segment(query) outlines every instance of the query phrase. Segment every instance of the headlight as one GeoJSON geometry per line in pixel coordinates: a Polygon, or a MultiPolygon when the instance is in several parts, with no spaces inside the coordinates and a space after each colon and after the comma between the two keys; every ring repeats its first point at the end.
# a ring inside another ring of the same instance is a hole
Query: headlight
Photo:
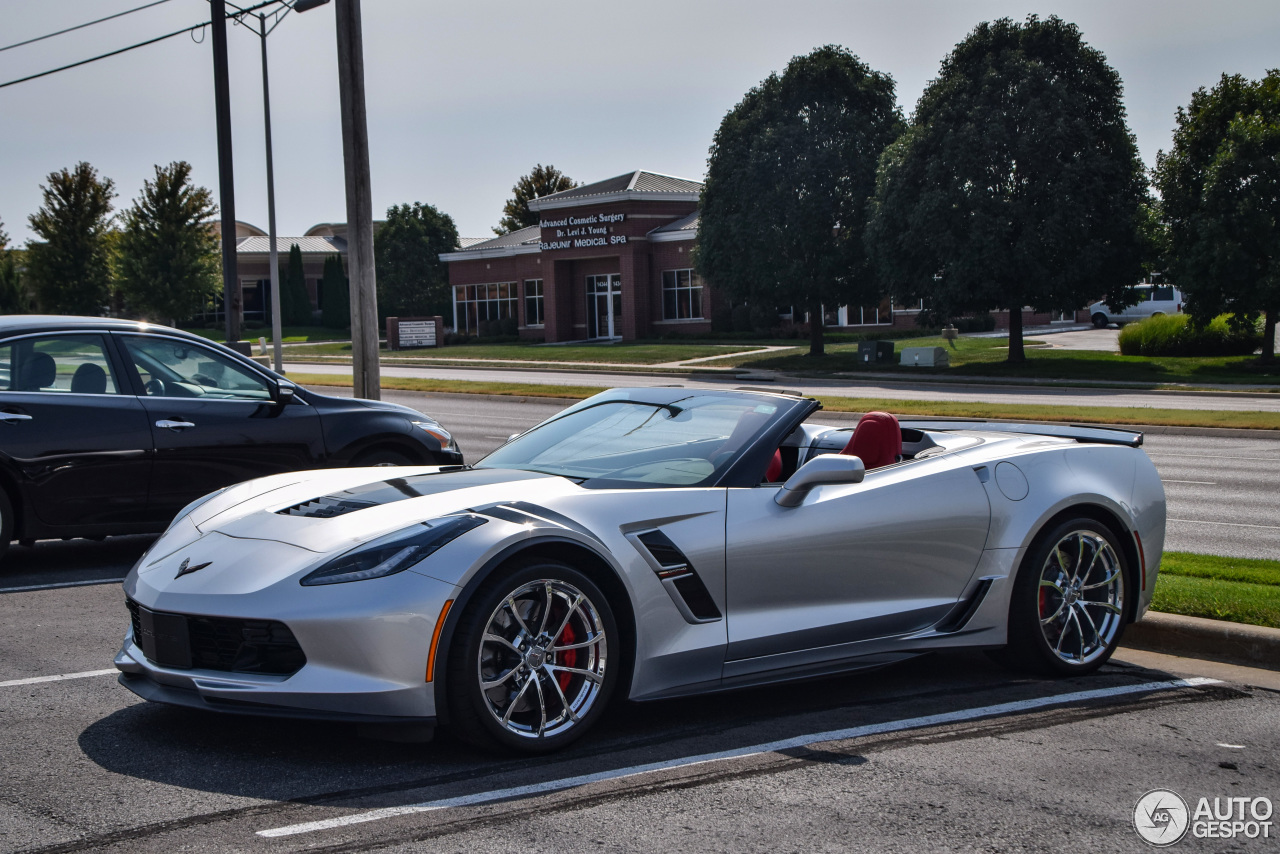
{"type": "Polygon", "coordinates": [[[398,531],[363,545],[334,559],[302,578],[300,582],[303,586],[325,585],[383,577],[398,573],[414,565],[456,538],[486,522],[486,518],[469,514],[441,518],[398,531]]]}
{"type": "Polygon", "coordinates": [[[453,440],[451,434],[438,423],[433,421],[412,421],[414,425],[433,437],[439,442],[442,448],[448,448],[452,446],[453,440]]]}

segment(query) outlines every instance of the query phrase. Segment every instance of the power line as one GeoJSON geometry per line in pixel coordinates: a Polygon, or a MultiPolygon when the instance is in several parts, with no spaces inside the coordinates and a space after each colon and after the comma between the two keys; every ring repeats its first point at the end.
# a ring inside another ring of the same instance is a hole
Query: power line
{"type": "MultiPolygon", "coordinates": [[[[122,48],[52,69],[9,81],[0,84],[0,89],[37,79],[124,53],[203,28],[212,22],[206,21],[195,25],[122,48]]],[[[238,17],[240,14],[280,3],[283,0],[266,0],[266,1],[226,16],[228,18],[238,17]]]]}
{"type": "Polygon", "coordinates": [[[101,23],[168,2],[170,0],[156,0],[141,6],[81,24],[16,43],[0,47],[0,52],[34,43],[101,23]]]}
{"type": "Polygon", "coordinates": [[[195,31],[209,25],[209,20],[200,24],[196,25],[97,56],[0,84],[0,88],[4,88],[50,75],[101,60],[180,35],[195,31]]]}

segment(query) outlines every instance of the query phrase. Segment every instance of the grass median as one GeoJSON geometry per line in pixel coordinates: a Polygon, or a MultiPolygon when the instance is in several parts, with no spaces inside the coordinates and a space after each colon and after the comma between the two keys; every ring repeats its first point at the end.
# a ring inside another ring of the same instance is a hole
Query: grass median
{"type": "MultiPolygon", "coordinates": [[[[1082,407],[1047,405],[900,400],[896,399],[824,396],[820,398],[827,411],[847,412],[888,411],[903,417],[929,417],[1098,424],[1241,428],[1280,431],[1280,412],[1267,412],[1188,410],[1129,407],[1082,407]]],[[[394,377],[383,375],[381,382],[383,388],[409,391],[554,398],[582,399],[603,391],[608,387],[551,385],[394,377]]],[[[351,387],[351,375],[296,373],[291,378],[305,385],[351,387]]]]}
{"type": "Polygon", "coordinates": [[[1160,612],[1280,628],[1280,560],[1255,560],[1177,552],[1166,552],[1161,563],[1160,574],[1155,588],[1152,609],[1160,612]]]}

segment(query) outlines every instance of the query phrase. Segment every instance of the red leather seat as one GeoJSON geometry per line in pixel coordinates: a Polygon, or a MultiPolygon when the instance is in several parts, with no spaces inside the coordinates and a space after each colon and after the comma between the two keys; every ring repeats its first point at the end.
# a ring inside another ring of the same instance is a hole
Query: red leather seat
{"type": "Polygon", "coordinates": [[[859,457],[863,462],[867,470],[889,465],[899,461],[902,454],[902,444],[901,431],[897,420],[893,415],[883,412],[869,412],[864,415],[855,429],[851,438],[841,453],[859,457]]]}
{"type": "Polygon", "coordinates": [[[780,450],[776,450],[766,471],[765,477],[765,481],[769,483],[774,483],[779,481],[783,468],[783,464],[780,450]]]}

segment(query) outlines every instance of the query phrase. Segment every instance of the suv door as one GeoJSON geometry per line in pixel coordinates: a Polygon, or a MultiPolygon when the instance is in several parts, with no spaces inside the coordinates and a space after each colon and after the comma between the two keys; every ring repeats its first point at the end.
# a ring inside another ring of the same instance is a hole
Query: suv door
{"type": "Polygon", "coordinates": [[[112,358],[103,333],[50,333],[20,337],[0,343],[0,458],[21,491],[25,510],[37,517],[24,527],[30,532],[31,522],[94,533],[94,526],[129,526],[145,522],[152,446],[146,413],[137,398],[127,393],[120,367],[112,358]]]}
{"type": "Polygon", "coordinates": [[[858,642],[916,632],[939,622],[960,598],[980,559],[989,527],[990,504],[974,470],[944,458],[911,462],[869,471],[861,484],[818,486],[799,507],[785,508],[775,503],[776,485],[728,490],[726,562],[728,627],[726,679],[761,671],[852,657],[858,642]]]}
{"type": "Polygon", "coordinates": [[[276,473],[321,467],[326,459],[319,416],[312,407],[299,398],[285,405],[275,404],[269,378],[232,357],[186,339],[157,335],[116,333],[122,355],[133,373],[151,427],[155,451],[150,496],[150,513],[158,519],[170,520],[185,504],[209,492],[239,482],[276,473]]]}

